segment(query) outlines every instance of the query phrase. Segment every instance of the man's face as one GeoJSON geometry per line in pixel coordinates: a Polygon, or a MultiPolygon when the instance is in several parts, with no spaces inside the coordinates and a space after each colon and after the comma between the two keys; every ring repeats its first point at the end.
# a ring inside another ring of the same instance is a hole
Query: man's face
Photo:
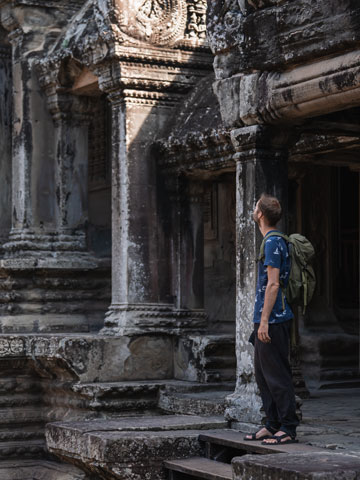
{"type": "Polygon", "coordinates": [[[259,208],[259,200],[256,204],[253,214],[253,219],[258,225],[260,220],[260,219],[263,214],[262,213],[259,208]]]}

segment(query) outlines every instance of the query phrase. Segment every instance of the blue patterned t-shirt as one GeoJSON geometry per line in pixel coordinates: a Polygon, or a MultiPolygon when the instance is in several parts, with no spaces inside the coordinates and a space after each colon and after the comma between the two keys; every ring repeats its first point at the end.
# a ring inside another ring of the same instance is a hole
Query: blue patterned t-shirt
{"type": "MultiPolygon", "coordinates": [[[[290,274],[291,262],[286,242],[282,237],[276,236],[271,236],[267,239],[269,231],[265,237],[264,260],[258,262],[258,273],[253,323],[260,323],[262,310],[264,305],[265,292],[268,280],[267,271],[267,266],[271,266],[280,270],[280,283],[285,287],[287,286],[290,274]]],[[[285,309],[283,309],[282,294],[282,289],[279,287],[277,298],[269,318],[269,324],[285,322],[293,318],[293,314],[285,296],[284,301],[285,309]]]]}

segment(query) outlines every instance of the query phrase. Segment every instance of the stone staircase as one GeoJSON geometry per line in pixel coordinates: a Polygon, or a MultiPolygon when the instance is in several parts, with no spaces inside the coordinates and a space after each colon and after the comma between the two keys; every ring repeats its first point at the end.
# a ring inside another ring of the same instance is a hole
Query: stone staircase
{"type": "Polygon", "coordinates": [[[205,456],[182,459],[174,459],[165,461],[164,466],[168,471],[168,479],[173,480],[194,480],[198,479],[215,480],[247,480],[254,479],[279,480],[283,479],[300,480],[325,480],[345,478],[359,478],[360,470],[360,459],[358,455],[346,453],[336,453],[302,444],[297,444],[270,446],[263,445],[259,442],[247,442],[243,440],[244,433],[231,430],[221,430],[217,432],[201,433],[198,441],[204,445],[205,456]]]}
{"type": "Polygon", "coordinates": [[[359,339],[357,335],[351,335],[343,332],[325,333],[311,332],[311,334],[302,333],[301,354],[301,359],[303,367],[303,371],[306,372],[306,383],[309,388],[314,389],[345,388],[351,388],[360,387],[359,352],[359,339]]]}
{"type": "Polygon", "coordinates": [[[199,435],[206,430],[212,432],[228,427],[227,422],[221,417],[207,417],[184,415],[152,415],[148,416],[125,417],[111,420],[95,420],[87,422],[67,422],[48,424],[46,430],[46,438],[49,451],[67,463],[78,466],[84,471],[98,479],[107,480],[131,479],[136,480],[166,479],[166,472],[163,465],[164,460],[185,458],[191,456],[205,456],[204,444],[199,441],[199,435]]]}
{"type": "Polygon", "coordinates": [[[205,417],[190,415],[169,415],[153,416],[124,417],[120,419],[83,422],[67,422],[48,424],[46,431],[48,450],[64,461],[78,467],[92,478],[99,480],[195,480],[199,479],[216,480],[242,480],[254,478],[265,478],[269,480],[278,480],[283,478],[295,480],[325,480],[345,478],[360,478],[360,456],[348,452],[339,453],[300,443],[296,444],[265,446],[260,441],[248,442],[243,440],[244,433],[230,429],[222,417],[205,417]]]}
{"type": "Polygon", "coordinates": [[[178,353],[175,357],[175,378],[181,378],[185,380],[201,382],[202,383],[212,383],[235,382],[236,378],[236,365],[235,342],[234,335],[226,334],[207,334],[205,335],[190,335],[186,337],[178,339],[177,351],[178,353]]]}
{"type": "Polygon", "coordinates": [[[171,414],[176,414],[199,415],[203,416],[210,415],[224,415],[225,409],[226,397],[234,392],[235,386],[233,382],[215,383],[211,383],[205,384],[193,382],[182,382],[172,381],[159,389],[158,406],[162,411],[171,414]]]}
{"type": "Polygon", "coordinates": [[[1,480],[90,480],[84,472],[74,466],[61,463],[55,461],[43,460],[18,460],[0,461],[1,480]]]}

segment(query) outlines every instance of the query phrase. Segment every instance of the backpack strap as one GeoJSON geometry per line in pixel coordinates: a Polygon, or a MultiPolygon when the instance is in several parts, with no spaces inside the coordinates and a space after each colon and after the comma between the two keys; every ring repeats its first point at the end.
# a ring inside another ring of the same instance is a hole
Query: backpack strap
{"type": "Polygon", "coordinates": [[[259,257],[258,255],[257,261],[263,261],[265,257],[265,253],[264,252],[265,248],[265,244],[268,238],[272,237],[273,236],[277,236],[283,238],[286,242],[287,244],[290,243],[290,240],[288,236],[280,232],[276,231],[272,231],[265,236],[261,243],[259,257]]]}
{"type": "MultiPolygon", "coordinates": [[[[267,234],[262,241],[260,248],[260,252],[257,261],[264,261],[265,257],[265,253],[264,252],[267,239],[273,236],[277,236],[283,238],[286,242],[288,245],[290,242],[290,240],[288,236],[282,233],[277,231],[274,231],[267,234]]],[[[282,299],[282,306],[283,312],[285,309],[285,291],[286,289],[280,280],[281,293],[282,299]]]]}

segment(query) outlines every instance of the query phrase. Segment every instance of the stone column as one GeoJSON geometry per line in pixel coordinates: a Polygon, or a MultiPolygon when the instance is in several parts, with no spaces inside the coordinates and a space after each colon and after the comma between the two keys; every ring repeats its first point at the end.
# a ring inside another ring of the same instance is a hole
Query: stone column
{"type": "MultiPolygon", "coordinates": [[[[186,302],[186,308],[203,308],[202,293],[187,291],[184,285],[176,301],[177,305],[173,304],[170,281],[164,288],[163,278],[168,278],[168,263],[158,261],[163,257],[159,210],[156,159],[152,152],[151,147],[158,133],[163,131],[180,96],[170,92],[149,92],[137,90],[125,89],[119,84],[109,81],[109,76],[116,77],[113,69],[111,73],[104,71],[100,74],[99,85],[107,91],[112,110],[112,302],[106,317],[103,334],[142,334],[150,332],[168,333],[191,323],[188,313],[183,307],[186,302]]],[[[198,236],[201,230],[198,206],[193,205],[189,211],[196,227],[198,236]]],[[[198,271],[201,261],[199,257],[194,268],[198,271]]]]}
{"type": "Polygon", "coordinates": [[[253,312],[255,296],[257,266],[256,261],[262,237],[257,226],[253,220],[252,215],[257,200],[263,191],[278,197],[283,207],[285,220],[287,209],[287,148],[288,136],[283,129],[278,130],[274,127],[260,126],[251,126],[232,131],[232,141],[236,150],[236,200],[237,204],[236,219],[237,250],[236,255],[237,284],[236,307],[236,344],[237,366],[237,381],[235,393],[228,397],[228,407],[225,414],[229,420],[245,423],[260,423],[262,417],[260,413],[261,401],[258,395],[253,366],[253,347],[248,341],[253,328],[253,312]]]}
{"type": "Polygon", "coordinates": [[[11,225],[11,136],[12,114],[12,91],[11,68],[11,50],[10,46],[0,44],[0,177],[1,181],[0,194],[0,250],[3,244],[7,240],[11,225]]]}
{"type": "Polygon", "coordinates": [[[142,333],[166,326],[171,322],[172,305],[164,303],[159,287],[158,241],[156,191],[156,179],[155,160],[151,156],[148,148],[158,131],[162,128],[167,115],[168,107],[166,100],[154,99],[146,92],[124,91],[120,89],[109,93],[112,112],[112,302],[106,318],[103,333],[112,334],[142,333]]]}
{"type": "Polygon", "coordinates": [[[35,46],[19,27],[12,30],[9,36],[12,46],[12,80],[13,84],[12,95],[14,99],[13,107],[12,150],[12,225],[9,242],[4,245],[8,257],[35,257],[37,251],[51,250],[54,230],[54,208],[55,188],[53,172],[53,160],[54,156],[53,143],[53,123],[47,109],[46,102],[41,93],[34,67],[35,55],[31,53],[35,46]]]}
{"type": "Polygon", "coordinates": [[[54,172],[56,188],[56,195],[54,209],[58,242],[58,249],[68,254],[75,253],[77,260],[88,258],[88,255],[78,255],[87,249],[86,242],[85,227],[88,216],[88,131],[93,105],[91,98],[57,93],[51,93],[48,98],[49,109],[53,118],[55,130],[54,134],[55,148],[54,172]]]}

